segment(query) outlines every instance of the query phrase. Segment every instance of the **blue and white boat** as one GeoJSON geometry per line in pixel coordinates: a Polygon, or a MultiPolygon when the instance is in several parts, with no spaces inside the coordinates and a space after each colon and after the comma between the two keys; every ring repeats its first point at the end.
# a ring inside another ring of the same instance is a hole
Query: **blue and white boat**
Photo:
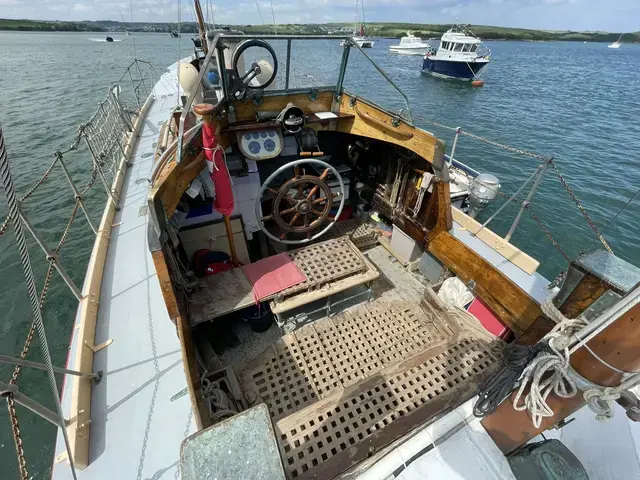
{"type": "Polygon", "coordinates": [[[465,27],[456,25],[443,34],[436,53],[427,52],[424,58],[422,72],[435,75],[466,80],[474,80],[478,78],[490,62],[491,51],[481,40],[465,27]]]}

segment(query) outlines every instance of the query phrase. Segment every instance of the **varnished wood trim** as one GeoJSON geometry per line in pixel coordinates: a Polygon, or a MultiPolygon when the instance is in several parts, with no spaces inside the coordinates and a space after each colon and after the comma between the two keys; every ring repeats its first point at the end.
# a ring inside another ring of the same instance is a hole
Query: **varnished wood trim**
{"type": "Polygon", "coordinates": [[[327,112],[331,110],[331,106],[333,99],[333,92],[329,91],[317,92],[315,101],[311,99],[309,93],[304,93],[291,95],[263,96],[261,105],[256,105],[252,102],[248,101],[237,101],[233,103],[235,114],[235,121],[238,122],[250,120],[255,121],[257,111],[268,111],[279,112],[286,107],[287,103],[292,103],[303,110],[307,115],[319,112],[327,112]]]}
{"type": "Polygon", "coordinates": [[[167,310],[170,318],[176,326],[178,336],[180,344],[183,367],[187,381],[187,387],[196,424],[198,430],[204,428],[203,418],[208,418],[207,410],[201,395],[200,374],[197,366],[195,350],[190,326],[188,320],[188,312],[181,310],[176,293],[172,285],[169,269],[162,250],[152,252],[153,260],[167,310]]]}
{"type": "MultiPolygon", "coordinates": [[[[108,201],[103,214],[88,265],[83,292],[84,297],[79,304],[79,320],[76,344],[77,351],[72,365],[67,368],[83,372],[92,372],[94,351],[84,344],[94,345],[96,324],[100,299],[100,294],[106,257],[111,235],[112,224],[116,211],[116,206],[113,201],[108,201]]],[[[71,452],[76,468],[83,470],[89,465],[89,451],[91,408],[91,397],[93,380],[84,377],[72,376],[70,422],[67,428],[71,452]]],[[[133,124],[133,130],[129,135],[112,187],[116,197],[120,195],[127,168],[127,163],[137,142],[140,130],[148,110],[153,102],[153,97],[149,96],[133,124]]]]}
{"type": "Polygon", "coordinates": [[[476,235],[477,238],[515,265],[531,276],[536,271],[539,265],[539,262],[522,251],[487,228],[482,228],[481,224],[455,207],[452,207],[452,216],[455,221],[471,233],[476,235]]]}
{"type": "Polygon", "coordinates": [[[407,148],[432,164],[436,153],[436,137],[425,131],[402,122],[395,128],[392,122],[394,116],[358,98],[352,106],[351,101],[353,96],[344,92],[340,102],[339,111],[344,114],[356,115],[352,118],[345,118],[340,120],[337,125],[337,130],[343,132],[380,140],[407,148]],[[385,125],[383,129],[380,124],[385,125]]]}
{"type": "Polygon", "coordinates": [[[359,109],[357,103],[354,108],[359,117],[365,120],[366,122],[371,123],[387,131],[392,135],[408,140],[413,138],[414,133],[410,131],[406,131],[373,116],[365,111],[359,109]]]}
{"type": "Polygon", "coordinates": [[[447,232],[441,232],[429,241],[428,250],[432,253],[458,276],[463,282],[467,283],[473,279],[476,283],[475,292],[500,318],[518,336],[528,329],[537,317],[541,315],[541,309],[534,299],[501,272],[470,248],[447,232]]]}

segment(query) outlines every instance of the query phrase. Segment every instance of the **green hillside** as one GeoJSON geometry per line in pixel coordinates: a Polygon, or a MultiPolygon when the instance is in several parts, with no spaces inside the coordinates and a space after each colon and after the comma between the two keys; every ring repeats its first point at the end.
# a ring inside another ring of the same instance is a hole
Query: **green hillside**
{"type": "MultiPolygon", "coordinates": [[[[123,31],[167,33],[178,28],[175,23],[125,23],[113,21],[78,22],[43,21],[0,19],[0,30],[35,31],[95,31],[114,32],[123,31]]],[[[551,31],[479,25],[471,25],[471,30],[482,39],[491,40],[565,41],[588,41],[611,42],[618,38],[619,33],[566,31],[551,31]]],[[[367,35],[375,37],[396,38],[404,36],[407,31],[411,31],[417,36],[424,38],[440,37],[451,25],[402,23],[371,22],[366,25],[367,35]]],[[[285,24],[276,26],[277,34],[288,35],[302,34],[311,35],[350,35],[353,29],[353,23],[329,23],[325,24],[285,24]]],[[[274,34],[274,25],[263,25],[233,25],[229,26],[248,34],[274,34]]],[[[640,31],[624,34],[622,41],[626,43],[640,43],[640,31]]],[[[182,33],[188,34],[197,32],[197,25],[193,23],[181,23],[180,28],[182,33]]]]}

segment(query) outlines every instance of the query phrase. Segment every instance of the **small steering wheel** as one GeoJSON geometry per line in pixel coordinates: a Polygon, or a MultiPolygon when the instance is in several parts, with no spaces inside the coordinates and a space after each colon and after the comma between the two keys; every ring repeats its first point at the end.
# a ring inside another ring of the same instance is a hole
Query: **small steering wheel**
{"type": "Polygon", "coordinates": [[[283,165],[270,175],[262,186],[256,200],[255,207],[256,217],[262,230],[269,238],[280,243],[297,245],[310,242],[318,238],[332,228],[342,211],[345,201],[345,191],[343,179],[334,167],[323,161],[316,159],[300,159],[283,165]],[[301,174],[298,164],[315,164],[325,169],[320,176],[301,174]],[[269,186],[282,172],[290,168],[294,168],[294,176],[279,187],[273,189],[269,186]],[[265,191],[273,195],[272,214],[262,216],[262,197],[265,191]],[[339,192],[333,193],[326,180],[330,173],[334,174],[339,183],[339,192]],[[277,237],[266,228],[265,221],[273,220],[283,232],[277,237]],[[332,218],[329,214],[335,197],[340,197],[340,203],[337,213],[332,218]],[[295,240],[286,240],[287,234],[306,234],[306,238],[295,240]],[[320,227],[327,218],[331,222],[319,232],[312,235],[312,231],[320,227]]]}

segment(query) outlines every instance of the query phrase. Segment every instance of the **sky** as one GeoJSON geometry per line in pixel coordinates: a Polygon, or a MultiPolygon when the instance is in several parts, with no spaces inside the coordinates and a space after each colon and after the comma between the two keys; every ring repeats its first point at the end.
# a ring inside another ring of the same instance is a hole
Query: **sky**
{"type": "MultiPolygon", "coordinates": [[[[538,29],[625,32],[640,31],[640,0],[365,0],[366,21],[426,23],[464,23],[538,29]]],[[[46,20],[120,20],[123,15],[126,22],[131,20],[149,22],[177,22],[180,3],[183,21],[193,21],[192,0],[0,0],[0,18],[22,18],[46,20]]],[[[272,0],[276,23],[320,23],[353,21],[355,17],[355,0],[272,0]]],[[[270,0],[201,0],[202,10],[213,12],[216,22],[228,24],[251,24],[272,23],[270,0]]]]}

